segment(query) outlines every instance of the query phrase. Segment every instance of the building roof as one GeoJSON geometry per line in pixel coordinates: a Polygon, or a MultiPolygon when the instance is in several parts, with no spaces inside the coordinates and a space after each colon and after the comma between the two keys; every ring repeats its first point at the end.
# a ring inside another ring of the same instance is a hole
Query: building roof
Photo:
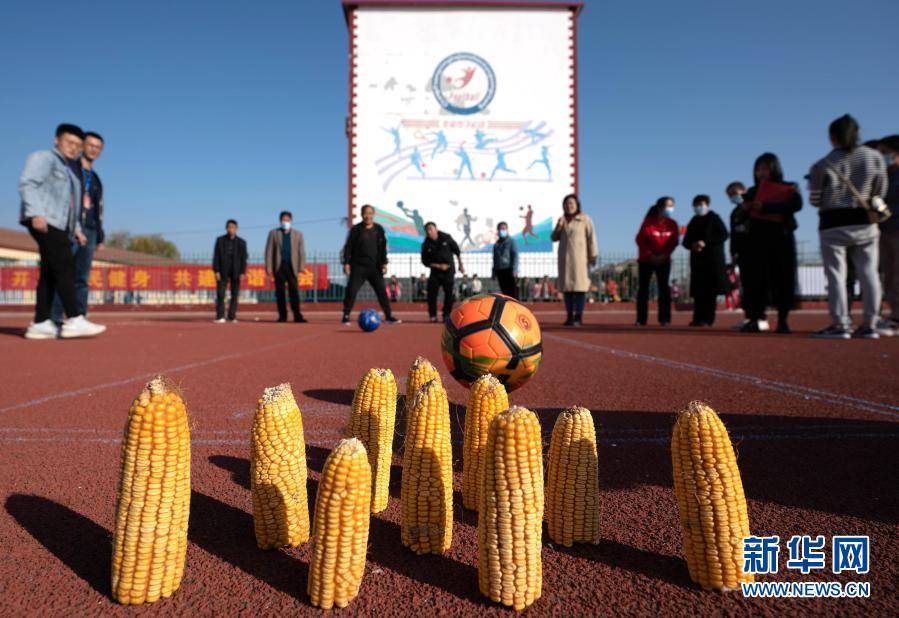
{"type": "Polygon", "coordinates": [[[564,2],[513,0],[343,0],[342,3],[345,19],[348,19],[349,12],[359,7],[382,8],[512,8],[550,9],[559,9],[566,8],[574,11],[577,16],[583,8],[583,2],[564,2]]]}
{"type": "MultiPolygon", "coordinates": [[[[103,262],[131,265],[162,265],[178,263],[178,260],[115,248],[105,247],[94,253],[94,259],[103,262]]],[[[0,228],[0,249],[7,249],[37,253],[38,248],[36,243],[29,233],[7,228],[0,228]]]]}

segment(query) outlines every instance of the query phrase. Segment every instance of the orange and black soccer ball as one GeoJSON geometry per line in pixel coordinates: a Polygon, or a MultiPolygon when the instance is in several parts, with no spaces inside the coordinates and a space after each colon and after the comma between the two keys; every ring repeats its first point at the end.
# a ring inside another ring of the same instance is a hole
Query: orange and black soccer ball
{"type": "Polygon", "coordinates": [[[451,375],[463,386],[468,387],[481,375],[491,373],[510,391],[520,388],[534,375],[542,358],[542,340],[540,327],[534,315],[527,307],[510,297],[499,294],[483,294],[468,299],[452,312],[444,327],[442,338],[442,356],[451,375]]]}

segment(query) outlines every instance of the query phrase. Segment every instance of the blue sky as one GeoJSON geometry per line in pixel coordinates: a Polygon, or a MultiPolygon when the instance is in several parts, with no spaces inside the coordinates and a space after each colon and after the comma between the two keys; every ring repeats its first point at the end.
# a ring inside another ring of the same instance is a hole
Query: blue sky
{"type": "MultiPolygon", "coordinates": [[[[163,233],[187,253],[206,253],[227,216],[239,219],[252,251],[262,249],[265,231],[282,207],[293,210],[311,250],[338,250],[346,231],[337,224],[346,209],[347,33],[338,0],[102,2],[5,2],[0,10],[0,129],[5,137],[0,160],[0,227],[16,227],[18,214],[17,182],[26,153],[49,146],[56,123],[67,120],[104,134],[108,149],[97,165],[107,187],[107,229],[163,233]]],[[[859,118],[865,139],[899,132],[899,82],[895,75],[899,3],[894,0],[805,0],[602,2],[588,0],[579,22],[580,192],[586,209],[596,222],[602,251],[631,251],[638,222],[655,198],[666,193],[678,199],[676,218],[686,224],[693,194],[711,193],[715,210],[728,212],[722,189],[729,180],[750,181],[753,158],[768,149],[780,155],[788,178],[800,181],[811,163],[828,151],[827,124],[847,111],[859,118]]],[[[807,206],[801,214],[798,238],[816,247],[816,214],[807,206]]]]}

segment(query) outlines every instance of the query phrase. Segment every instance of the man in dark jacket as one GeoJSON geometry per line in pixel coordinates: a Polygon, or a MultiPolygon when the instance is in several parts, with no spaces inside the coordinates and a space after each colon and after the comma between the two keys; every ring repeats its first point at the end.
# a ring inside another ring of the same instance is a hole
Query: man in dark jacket
{"type": "Polygon", "coordinates": [[[691,271],[690,286],[690,294],[694,300],[694,308],[693,319],[690,325],[696,327],[713,326],[715,319],[717,296],[726,292],[729,285],[726,272],[724,244],[728,237],[727,229],[719,216],[710,210],[711,198],[707,195],[698,195],[693,199],[694,216],[689,222],[683,242],[683,246],[691,251],[690,260],[691,271]]]}
{"type": "Polygon", "coordinates": [[[374,290],[384,314],[386,323],[399,323],[400,321],[392,315],[390,304],[386,291],[383,276],[387,269],[387,246],[386,237],[383,227],[374,222],[375,210],[372,205],[362,205],[362,221],[352,227],[342,252],[343,269],[348,278],[345,296],[342,323],[349,325],[351,312],[358,292],[364,282],[368,281],[374,290]]]}
{"type": "Polygon", "coordinates": [[[213,264],[213,269],[217,283],[216,310],[216,323],[225,323],[224,303],[226,290],[230,281],[231,293],[227,319],[231,322],[235,322],[240,286],[240,279],[246,274],[247,260],[247,250],[245,241],[236,235],[238,227],[236,220],[231,219],[226,222],[226,234],[217,238],[214,249],[213,264]]]}
{"type": "Polygon", "coordinates": [[[434,222],[428,222],[425,226],[426,238],[422,245],[421,260],[424,265],[430,268],[430,275],[428,281],[427,297],[430,322],[437,322],[437,299],[440,288],[444,290],[444,301],[442,312],[444,322],[448,319],[452,311],[454,300],[454,256],[458,260],[459,272],[465,273],[461,258],[461,253],[457,244],[450,235],[439,231],[434,222]]]}

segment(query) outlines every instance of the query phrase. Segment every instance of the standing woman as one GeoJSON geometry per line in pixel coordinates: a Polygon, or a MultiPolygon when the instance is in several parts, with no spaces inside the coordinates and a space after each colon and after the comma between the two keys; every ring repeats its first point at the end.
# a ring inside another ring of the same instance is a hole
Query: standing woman
{"type": "Polygon", "coordinates": [[[674,198],[665,196],[658,199],[655,205],[650,208],[637,234],[636,241],[638,248],[638,271],[637,326],[645,326],[648,318],[649,289],[652,276],[656,275],[658,290],[658,318],[660,325],[667,326],[671,320],[671,300],[669,282],[671,266],[671,255],[678,245],[679,235],[677,223],[673,218],[674,206],[674,198]]]}
{"type": "Polygon", "coordinates": [[[515,240],[509,236],[507,223],[503,221],[497,225],[498,238],[493,248],[493,276],[497,281],[502,294],[516,299],[518,298],[516,282],[519,262],[518,252],[515,240]]]}
{"type": "Polygon", "coordinates": [[[847,114],[831,122],[829,135],[833,151],[812,166],[809,179],[810,197],[812,204],[819,209],[819,232],[821,252],[827,282],[829,311],[832,325],[813,333],[812,337],[840,339],[858,338],[877,339],[880,334],[876,331],[881,302],[881,286],[878,272],[880,231],[877,224],[879,218],[875,204],[887,195],[888,185],[887,169],[882,155],[873,149],[859,144],[859,126],[855,119],[847,114]],[[863,322],[855,331],[850,331],[851,319],[847,304],[845,281],[848,261],[852,262],[862,290],[863,322]]]}
{"type": "Polygon", "coordinates": [[[766,309],[770,295],[778,312],[777,333],[789,333],[788,316],[795,303],[795,292],[797,273],[796,251],[794,233],[797,227],[795,215],[802,207],[802,199],[798,186],[784,181],[781,164],[777,156],[771,153],[764,153],[754,162],[754,185],[744,194],[741,207],[749,213],[750,220],[747,247],[750,266],[744,281],[747,321],[741,332],[760,332],[759,323],[766,320],[766,309]]]}
{"type": "Polygon", "coordinates": [[[559,241],[558,260],[558,276],[559,288],[563,292],[567,315],[565,326],[578,326],[582,324],[582,317],[586,300],[586,294],[590,287],[589,266],[595,262],[598,256],[598,250],[593,223],[589,216],[581,212],[581,205],[576,195],[570,194],[563,199],[563,216],[559,218],[551,236],[553,242],[559,241]]]}
{"type": "Polygon", "coordinates": [[[724,245],[728,237],[727,229],[719,216],[710,210],[710,197],[706,195],[697,195],[693,201],[694,217],[690,220],[683,241],[683,246],[691,251],[690,258],[691,276],[690,289],[694,302],[693,320],[689,325],[695,327],[710,326],[714,325],[717,299],[717,295],[727,292],[729,285],[726,269],[724,245]]]}

